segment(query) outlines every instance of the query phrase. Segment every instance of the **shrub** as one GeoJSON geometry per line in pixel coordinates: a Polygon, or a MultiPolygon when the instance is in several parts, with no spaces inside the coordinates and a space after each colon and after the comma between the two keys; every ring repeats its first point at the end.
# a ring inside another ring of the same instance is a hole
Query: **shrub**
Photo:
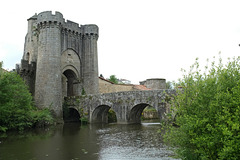
{"type": "Polygon", "coordinates": [[[31,95],[28,91],[27,87],[24,83],[20,76],[16,74],[18,73],[12,72],[0,72],[0,125],[0,129],[1,131],[5,131],[8,129],[16,129],[22,130],[23,128],[31,126],[31,123],[29,123],[29,118],[28,112],[33,109],[32,108],[32,99],[31,95]]]}
{"type": "Polygon", "coordinates": [[[111,109],[109,109],[108,114],[108,123],[112,123],[117,122],[117,119],[115,111],[111,109]]]}
{"type": "Polygon", "coordinates": [[[52,123],[52,118],[50,112],[47,110],[41,110],[43,111],[38,110],[34,107],[33,106],[32,101],[32,97],[28,90],[28,89],[21,77],[15,72],[3,72],[2,65],[2,61],[0,64],[0,132],[5,132],[8,130],[13,129],[22,130],[26,128],[29,128],[36,125],[38,122],[38,124],[47,123],[52,123]]]}
{"type": "Polygon", "coordinates": [[[183,90],[179,90],[178,95],[173,99],[172,103],[175,108],[176,112],[175,122],[178,127],[170,126],[164,137],[165,141],[168,142],[172,146],[177,147],[176,151],[182,159],[240,159],[240,97],[240,57],[236,58],[230,59],[226,66],[223,66],[221,58],[219,59],[219,63],[217,66],[213,61],[209,70],[206,66],[206,71],[202,74],[200,70],[198,61],[192,66],[189,74],[184,75],[183,79],[179,81],[183,90]]]}
{"type": "Polygon", "coordinates": [[[54,120],[49,109],[45,108],[46,109],[38,110],[39,109],[33,110],[30,112],[31,118],[32,127],[44,127],[50,125],[52,125],[54,122],[54,120]]]}

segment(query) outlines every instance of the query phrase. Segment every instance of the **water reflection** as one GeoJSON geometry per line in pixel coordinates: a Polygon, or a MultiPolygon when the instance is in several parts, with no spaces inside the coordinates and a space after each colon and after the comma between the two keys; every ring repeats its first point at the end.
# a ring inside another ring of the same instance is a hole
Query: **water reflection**
{"type": "Polygon", "coordinates": [[[136,125],[103,124],[80,126],[80,124],[69,123],[64,125],[46,129],[30,131],[24,134],[10,133],[7,138],[1,137],[0,140],[0,160],[12,160],[16,159],[21,160],[35,160],[33,159],[41,160],[45,159],[58,160],[87,159],[85,160],[123,160],[121,159],[139,160],[172,159],[168,156],[173,154],[165,148],[161,141],[161,136],[156,132],[159,128],[159,124],[155,123],[144,123],[136,125]]]}

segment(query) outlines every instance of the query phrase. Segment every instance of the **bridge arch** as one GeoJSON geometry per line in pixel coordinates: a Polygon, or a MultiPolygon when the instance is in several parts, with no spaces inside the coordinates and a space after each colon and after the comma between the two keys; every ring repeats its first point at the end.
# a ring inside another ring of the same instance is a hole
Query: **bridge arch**
{"type": "Polygon", "coordinates": [[[99,106],[95,108],[92,114],[91,121],[93,123],[108,123],[108,112],[111,107],[107,105],[99,105],[99,106]]]}
{"type": "Polygon", "coordinates": [[[63,118],[64,122],[67,122],[65,123],[70,122],[80,122],[80,115],[77,109],[70,107],[71,108],[66,108],[68,109],[63,110],[63,118]]]}
{"type": "Polygon", "coordinates": [[[129,113],[128,123],[141,123],[141,116],[144,109],[148,106],[150,105],[146,103],[141,103],[136,105],[132,108],[131,109],[129,113]]]}

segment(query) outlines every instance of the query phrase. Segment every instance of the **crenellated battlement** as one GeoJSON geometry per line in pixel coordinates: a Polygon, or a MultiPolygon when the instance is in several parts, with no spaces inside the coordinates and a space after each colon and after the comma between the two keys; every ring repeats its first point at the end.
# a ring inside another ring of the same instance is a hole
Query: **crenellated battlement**
{"type": "Polygon", "coordinates": [[[60,22],[54,21],[44,21],[43,23],[41,22],[37,24],[39,25],[37,25],[39,29],[50,28],[54,28],[55,27],[61,29],[62,28],[62,24],[60,22]]]}
{"type": "Polygon", "coordinates": [[[76,32],[81,33],[81,27],[80,29],[79,24],[69,20],[66,20],[68,21],[64,23],[64,28],[65,28],[72,31],[76,33],[76,32]]]}
{"type": "Polygon", "coordinates": [[[97,25],[93,24],[87,24],[89,25],[84,25],[82,26],[83,30],[83,34],[86,35],[98,35],[98,30],[99,30],[97,25]]]}
{"type": "Polygon", "coordinates": [[[38,14],[37,19],[37,23],[42,23],[51,21],[54,22],[58,22],[62,24],[65,22],[65,19],[64,19],[62,14],[61,13],[56,11],[54,16],[54,14],[52,14],[52,11],[44,11],[46,12],[42,12],[38,14]]]}
{"type": "Polygon", "coordinates": [[[68,34],[79,36],[81,35],[84,36],[90,35],[94,35],[94,37],[98,37],[99,30],[97,25],[93,24],[83,25],[79,26],[79,24],[75,22],[69,20],[65,21],[62,14],[59,12],[55,12],[55,14],[52,14],[52,11],[44,11],[46,12],[42,12],[37,15],[34,15],[34,18],[35,16],[37,20],[36,22],[39,29],[47,28],[51,27],[55,27],[62,28],[63,33],[68,34]]]}

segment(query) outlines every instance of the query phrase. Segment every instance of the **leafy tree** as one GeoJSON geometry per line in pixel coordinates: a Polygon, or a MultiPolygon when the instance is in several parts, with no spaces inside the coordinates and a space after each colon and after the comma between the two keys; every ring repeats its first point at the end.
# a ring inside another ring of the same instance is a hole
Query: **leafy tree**
{"type": "Polygon", "coordinates": [[[118,80],[115,75],[111,75],[109,79],[109,81],[113,82],[114,84],[118,84],[118,80]]]}
{"type": "Polygon", "coordinates": [[[197,60],[191,68],[190,72],[184,76],[180,83],[183,89],[178,91],[178,95],[172,100],[173,107],[176,113],[175,122],[178,127],[170,126],[164,137],[165,141],[177,148],[176,151],[182,159],[240,159],[240,96],[240,57],[236,58],[230,59],[226,66],[223,65],[220,57],[218,66],[213,61],[210,68],[206,67],[206,71],[202,73],[199,68],[199,64],[197,60]]]}
{"type": "Polygon", "coordinates": [[[173,85],[172,82],[168,81],[166,83],[166,88],[169,89],[173,89],[173,85]]]}
{"type": "Polygon", "coordinates": [[[17,128],[21,129],[29,125],[28,120],[30,118],[27,114],[32,108],[32,98],[29,92],[28,91],[26,86],[19,75],[16,74],[18,73],[12,72],[1,72],[0,79],[0,121],[1,127],[0,129],[4,130],[9,129],[17,128]]]}
{"type": "Polygon", "coordinates": [[[0,64],[0,131],[5,131],[9,129],[15,129],[22,130],[25,128],[35,126],[36,123],[41,122],[41,123],[48,121],[49,123],[52,122],[52,119],[49,111],[42,111],[38,110],[34,107],[33,106],[32,101],[32,97],[28,90],[28,89],[21,77],[15,72],[4,72],[2,68],[2,61],[0,64]]]}

